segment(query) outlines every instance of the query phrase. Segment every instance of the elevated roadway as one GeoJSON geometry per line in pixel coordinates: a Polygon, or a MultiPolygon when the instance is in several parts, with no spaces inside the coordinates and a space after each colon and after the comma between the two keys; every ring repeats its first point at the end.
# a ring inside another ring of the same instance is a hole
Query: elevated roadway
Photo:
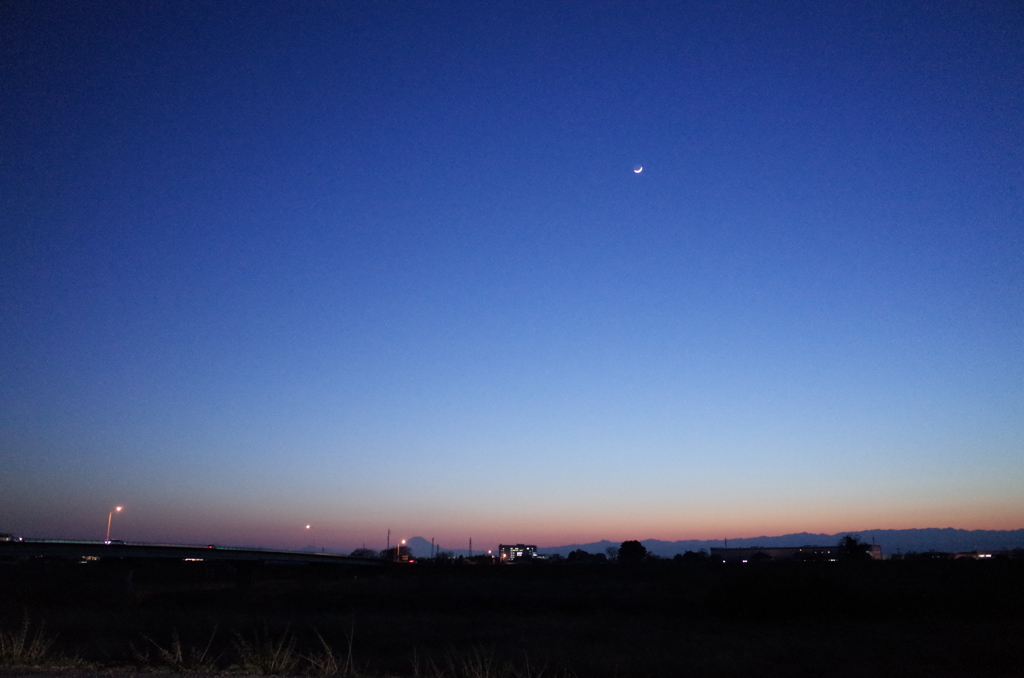
{"type": "Polygon", "coordinates": [[[25,540],[0,542],[0,560],[21,560],[43,557],[70,559],[117,559],[240,562],[271,564],[308,564],[365,567],[381,567],[385,564],[381,560],[332,554],[209,546],[95,542],[83,541],[25,540]]]}

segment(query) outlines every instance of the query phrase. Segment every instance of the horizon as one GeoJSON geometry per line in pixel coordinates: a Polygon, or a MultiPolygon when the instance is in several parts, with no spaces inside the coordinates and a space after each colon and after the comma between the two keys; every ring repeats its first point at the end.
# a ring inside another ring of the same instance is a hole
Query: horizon
{"type": "Polygon", "coordinates": [[[1024,5],[1006,0],[821,4],[803,0],[579,5],[536,0],[465,7],[427,2],[92,2],[52,4],[17,1],[0,5],[3,104],[0,113],[0,523],[19,533],[103,536],[113,507],[112,535],[145,539],[302,545],[309,524],[323,544],[383,544],[387,527],[453,544],[518,535],[532,543],[588,543],[610,536],[715,539],[734,534],[838,533],[848,525],[948,525],[969,529],[1017,529],[1024,512],[1024,161],[1024,5]]]}
{"type": "MultiPolygon", "coordinates": [[[[873,528],[857,530],[842,530],[830,533],[804,530],[779,534],[762,534],[750,536],[732,536],[706,539],[694,538],[663,539],[656,537],[628,537],[624,539],[595,539],[584,541],[572,541],[555,544],[535,544],[529,539],[501,540],[492,544],[474,540],[474,553],[494,551],[501,544],[511,544],[522,543],[536,545],[539,551],[602,544],[616,545],[631,540],[669,544],[684,542],[745,542],[761,539],[773,540],[788,537],[803,536],[833,539],[848,535],[860,536],[881,532],[906,532],[955,531],[970,534],[978,532],[1015,532],[1024,531],[1024,527],[994,530],[947,527],[926,527],[922,528],[873,528]]],[[[335,543],[318,542],[298,545],[264,544],[228,540],[214,543],[217,547],[268,550],[281,550],[303,552],[311,550],[342,555],[364,548],[377,552],[384,551],[387,544],[385,536],[378,548],[369,542],[360,542],[356,545],[341,546],[335,543]]],[[[149,544],[171,544],[205,546],[209,544],[209,540],[176,541],[153,539],[135,539],[115,534],[111,537],[128,543],[149,544]]],[[[36,540],[99,541],[103,540],[81,536],[48,536],[11,533],[16,537],[36,540]]],[[[468,551],[469,539],[464,539],[461,546],[449,541],[443,542],[435,538],[435,546],[440,550],[457,553],[468,551]]],[[[422,540],[425,544],[431,544],[431,538],[417,534],[411,536],[392,538],[391,548],[406,541],[422,540]]],[[[414,556],[425,557],[414,550],[414,556]]]]}

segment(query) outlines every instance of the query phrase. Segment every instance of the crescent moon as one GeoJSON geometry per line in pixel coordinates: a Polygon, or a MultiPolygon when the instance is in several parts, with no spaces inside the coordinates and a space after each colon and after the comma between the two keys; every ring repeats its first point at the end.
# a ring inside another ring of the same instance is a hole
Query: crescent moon
{"type": "Polygon", "coordinates": [[[643,167],[638,165],[638,166],[635,167],[633,171],[637,174],[641,173],[643,171],[643,167]]]}

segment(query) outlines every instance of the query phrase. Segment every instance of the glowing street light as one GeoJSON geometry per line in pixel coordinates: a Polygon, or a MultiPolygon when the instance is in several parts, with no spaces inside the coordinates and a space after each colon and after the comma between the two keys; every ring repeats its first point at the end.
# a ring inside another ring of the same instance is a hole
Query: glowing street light
{"type": "Polygon", "coordinates": [[[308,524],[305,526],[307,530],[310,530],[312,539],[312,545],[314,554],[315,552],[315,528],[308,524]]]}
{"type": "Polygon", "coordinates": [[[108,514],[108,519],[105,542],[109,543],[110,539],[111,524],[113,513],[122,511],[123,506],[118,506],[108,514]]]}

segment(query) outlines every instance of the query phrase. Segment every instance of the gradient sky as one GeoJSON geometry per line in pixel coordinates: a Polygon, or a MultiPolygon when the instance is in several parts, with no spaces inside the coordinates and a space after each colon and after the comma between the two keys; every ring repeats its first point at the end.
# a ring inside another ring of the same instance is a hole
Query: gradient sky
{"type": "Polygon", "coordinates": [[[10,2],[0,4],[0,529],[28,536],[102,538],[109,509],[121,503],[112,536],[128,540],[305,547],[313,523],[318,544],[340,551],[418,534],[453,549],[520,541],[546,546],[606,539],[698,539],[885,528],[1024,528],[1024,7],[1015,1],[600,2],[399,0],[296,2],[10,2]]]}

